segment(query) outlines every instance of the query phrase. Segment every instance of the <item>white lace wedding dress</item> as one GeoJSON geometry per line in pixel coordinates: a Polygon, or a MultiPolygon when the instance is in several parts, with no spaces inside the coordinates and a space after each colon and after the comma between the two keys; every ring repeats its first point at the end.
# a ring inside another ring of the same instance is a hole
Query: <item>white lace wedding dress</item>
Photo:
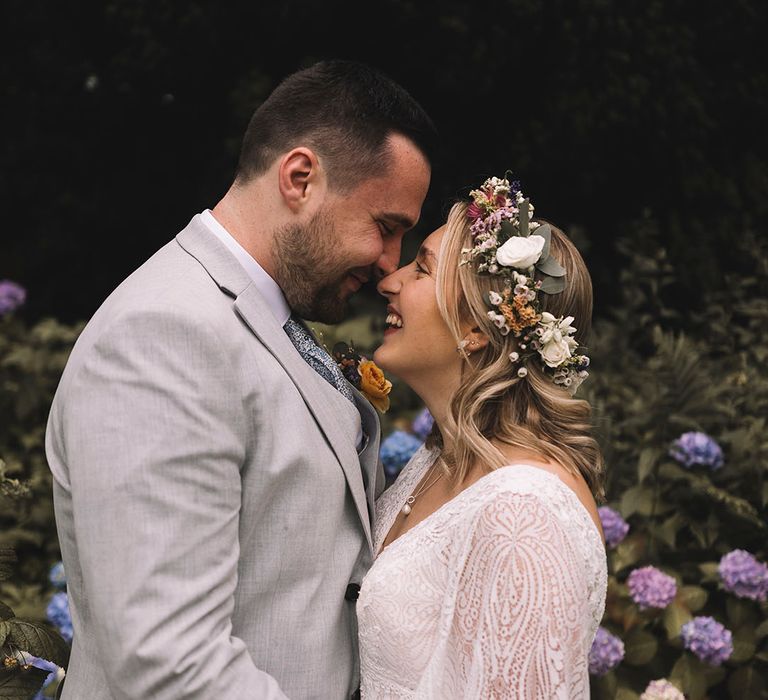
{"type": "Polygon", "coordinates": [[[382,544],[399,511],[440,451],[421,448],[376,503],[375,548],[378,556],[362,583],[357,605],[361,661],[361,693],[363,700],[410,699],[433,700],[548,699],[574,700],[589,697],[588,652],[604,611],[607,575],[606,552],[596,526],[575,493],[552,473],[519,463],[489,473],[381,550],[382,544]]]}

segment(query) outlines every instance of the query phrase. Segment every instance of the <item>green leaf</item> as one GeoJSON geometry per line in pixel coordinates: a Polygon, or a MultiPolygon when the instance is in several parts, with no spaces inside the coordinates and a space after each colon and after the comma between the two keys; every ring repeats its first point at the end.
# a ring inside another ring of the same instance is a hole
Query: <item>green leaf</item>
{"type": "Polygon", "coordinates": [[[645,538],[641,536],[630,536],[620,543],[617,546],[610,554],[612,572],[616,574],[628,567],[633,565],[645,556],[646,552],[646,547],[645,538]]]}
{"type": "Polygon", "coordinates": [[[518,205],[519,213],[518,217],[519,219],[519,235],[523,237],[528,237],[530,232],[529,229],[529,199],[525,199],[518,205]]]}
{"type": "Polygon", "coordinates": [[[535,265],[536,269],[548,276],[557,278],[565,276],[566,270],[557,262],[553,256],[545,258],[541,257],[535,265]]]}
{"type": "Polygon", "coordinates": [[[679,589],[678,596],[689,611],[696,612],[703,608],[707,601],[709,596],[708,592],[703,588],[696,586],[688,585],[690,586],[684,586],[679,589]]]}
{"type": "Polygon", "coordinates": [[[0,621],[8,620],[16,616],[14,611],[7,605],[0,600],[0,621]]]}
{"type": "Polygon", "coordinates": [[[761,672],[758,671],[751,665],[738,668],[730,677],[728,681],[728,689],[730,697],[734,700],[745,700],[748,698],[760,698],[766,689],[766,683],[761,672]]]}
{"type": "Polygon", "coordinates": [[[8,636],[10,632],[10,626],[8,622],[2,621],[4,622],[0,622],[0,648],[2,648],[5,643],[8,636]]]}
{"type": "Polygon", "coordinates": [[[676,600],[675,600],[663,610],[663,623],[669,639],[677,638],[680,634],[681,627],[693,618],[690,611],[676,600]]]}
{"type": "Polygon", "coordinates": [[[551,226],[548,224],[543,224],[534,230],[536,235],[542,236],[545,240],[540,259],[544,260],[548,258],[550,254],[551,240],[551,226]]]}
{"type": "Polygon", "coordinates": [[[42,686],[49,673],[36,667],[30,667],[26,669],[18,668],[6,670],[4,669],[0,670],[0,700],[29,700],[42,686]]]}
{"type": "Polygon", "coordinates": [[[43,659],[54,663],[63,668],[67,666],[70,651],[69,647],[60,634],[41,624],[16,619],[3,623],[11,627],[6,641],[14,644],[21,650],[43,659]]]}
{"type": "Polygon", "coordinates": [[[512,237],[517,235],[514,227],[509,220],[506,219],[501,222],[500,227],[500,234],[498,238],[499,247],[508,240],[512,237]]]}
{"type": "Polygon", "coordinates": [[[625,654],[624,661],[630,665],[639,666],[644,665],[654,658],[658,649],[658,643],[656,638],[650,633],[638,628],[634,628],[624,639],[625,649],[625,654]]]}
{"type": "Polygon", "coordinates": [[[671,682],[683,691],[690,700],[698,700],[704,697],[706,690],[706,681],[698,663],[690,656],[684,653],[674,665],[668,677],[671,682]]]}
{"type": "Polygon", "coordinates": [[[654,493],[652,489],[641,485],[637,485],[628,489],[624,492],[619,505],[619,509],[623,517],[626,519],[635,513],[648,516],[652,513],[654,502],[654,493]]]}
{"type": "Polygon", "coordinates": [[[658,449],[651,447],[646,447],[641,450],[638,461],[637,474],[638,472],[638,483],[642,483],[651,472],[656,463],[659,453],[658,449]]]}
{"type": "Polygon", "coordinates": [[[540,291],[548,294],[557,294],[563,291],[565,287],[565,281],[563,277],[545,277],[542,281],[540,288],[540,291]]]}
{"type": "Polygon", "coordinates": [[[758,625],[755,631],[755,636],[757,640],[762,639],[762,637],[768,636],[768,618],[758,625]]]}
{"type": "Polygon", "coordinates": [[[638,700],[640,696],[634,691],[628,688],[624,687],[619,687],[617,691],[615,696],[615,700],[638,700]]]}
{"type": "Polygon", "coordinates": [[[749,602],[735,598],[729,597],[726,602],[726,609],[730,629],[737,629],[747,622],[751,621],[754,617],[755,612],[754,608],[749,602]]]}
{"type": "Polygon", "coordinates": [[[733,652],[728,661],[736,663],[743,663],[749,660],[754,656],[756,649],[756,638],[754,628],[749,625],[744,625],[737,630],[733,635],[733,652]]]}
{"type": "Polygon", "coordinates": [[[706,562],[699,564],[698,568],[703,573],[702,582],[714,582],[719,581],[719,562],[706,562]]]}
{"type": "Polygon", "coordinates": [[[677,534],[686,521],[680,512],[676,512],[653,530],[655,533],[670,549],[675,549],[677,534]]]}
{"type": "Polygon", "coordinates": [[[16,554],[13,548],[4,545],[0,545],[0,581],[10,578],[12,571],[12,566],[17,560],[16,554]]]}

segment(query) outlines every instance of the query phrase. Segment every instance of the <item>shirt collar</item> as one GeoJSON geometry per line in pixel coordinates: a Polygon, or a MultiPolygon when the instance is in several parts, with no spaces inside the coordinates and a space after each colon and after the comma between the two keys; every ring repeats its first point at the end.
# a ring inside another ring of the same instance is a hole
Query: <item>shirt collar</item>
{"type": "Polygon", "coordinates": [[[291,313],[290,308],[280,287],[275,281],[261,266],[224,227],[213,215],[210,209],[205,209],[201,214],[201,219],[208,229],[218,237],[227,247],[246,271],[261,294],[265,298],[272,313],[282,326],[289,318],[291,313]]]}

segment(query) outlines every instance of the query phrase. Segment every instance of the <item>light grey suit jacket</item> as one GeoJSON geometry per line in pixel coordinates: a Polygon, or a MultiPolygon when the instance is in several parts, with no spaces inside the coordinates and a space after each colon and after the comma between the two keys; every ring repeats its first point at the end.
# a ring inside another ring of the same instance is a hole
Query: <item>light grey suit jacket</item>
{"type": "Polygon", "coordinates": [[[355,607],[347,586],[359,583],[372,561],[371,516],[374,500],[383,488],[377,413],[360,394],[355,393],[368,443],[357,455],[355,407],[302,360],[241,265],[198,217],[119,286],[93,316],[74,346],[51,407],[46,438],[47,457],[54,479],[55,512],[75,632],[63,699],[246,700],[250,698],[348,699],[359,681],[355,607]]]}

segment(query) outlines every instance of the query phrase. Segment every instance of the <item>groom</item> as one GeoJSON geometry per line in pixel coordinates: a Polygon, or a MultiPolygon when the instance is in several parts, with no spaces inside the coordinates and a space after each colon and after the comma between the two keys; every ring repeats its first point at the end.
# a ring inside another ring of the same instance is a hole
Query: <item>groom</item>
{"type": "Polygon", "coordinates": [[[234,183],[215,208],[196,214],[185,228],[120,285],[93,316],[74,347],[52,404],[46,439],[48,461],[53,475],[55,511],[75,633],[62,698],[161,700],[348,699],[359,685],[354,599],[373,557],[370,512],[384,481],[378,462],[379,422],[373,407],[342,378],[308,333],[302,319],[334,324],[344,317],[349,298],[367,281],[395,270],[404,233],[416,224],[429,184],[434,132],[430,119],[402,88],[371,68],[352,62],[329,60],[287,77],[255,112],[246,131],[234,183]]]}

